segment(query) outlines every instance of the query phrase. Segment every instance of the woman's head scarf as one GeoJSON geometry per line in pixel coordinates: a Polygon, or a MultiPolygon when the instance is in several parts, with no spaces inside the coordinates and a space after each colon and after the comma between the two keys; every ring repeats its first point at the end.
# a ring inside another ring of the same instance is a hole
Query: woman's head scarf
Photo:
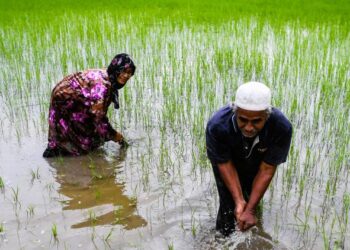
{"type": "Polygon", "coordinates": [[[132,75],[134,75],[136,68],[133,61],[132,60],[129,55],[125,53],[120,53],[122,54],[117,54],[112,60],[110,64],[107,69],[107,73],[110,81],[112,85],[113,95],[113,100],[115,109],[119,109],[119,105],[118,90],[125,86],[125,84],[120,84],[117,80],[118,77],[120,73],[129,68],[131,68],[132,72],[132,75]]]}

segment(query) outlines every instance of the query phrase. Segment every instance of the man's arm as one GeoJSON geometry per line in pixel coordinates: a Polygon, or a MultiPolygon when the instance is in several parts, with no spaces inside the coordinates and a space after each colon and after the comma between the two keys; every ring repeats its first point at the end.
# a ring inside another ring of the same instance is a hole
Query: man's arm
{"type": "Polygon", "coordinates": [[[232,161],[227,161],[229,162],[218,164],[218,166],[219,172],[222,178],[234,201],[236,206],[235,211],[235,216],[237,221],[243,212],[246,205],[246,201],[244,199],[240,183],[236,169],[232,161]]]}
{"type": "Polygon", "coordinates": [[[273,177],[276,170],[276,166],[270,165],[264,162],[262,162],[259,168],[259,170],[253,182],[252,191],[248,202],[243,212],[239,218],[239,229],[244,231],[255,225],[257,221],[255,214],[256,207],[265,193],[273,177]]]}

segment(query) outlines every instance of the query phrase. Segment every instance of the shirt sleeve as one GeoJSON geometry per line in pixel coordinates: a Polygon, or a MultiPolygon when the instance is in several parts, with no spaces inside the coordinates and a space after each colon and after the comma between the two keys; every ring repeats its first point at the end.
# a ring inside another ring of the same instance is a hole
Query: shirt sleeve
{"type": "Polygon", "coordinates": [[[282,132],[274,138],[273,139],[271,145],[269,146],[264,158],[263,161],[271,165],[276,166],[285,162],[287,158],[290,147],[292,135],[292,127],[291,125],[288,129],[282,132]]]}
{"type": "Polygon", "coordinates": [[[107,131],[104,135],[105,140],[108,141],[113,140],[116,136],[117,131],[112,127],[107,116],[105,116],[102,121],[103,124],[106,124],[107,130],[107,131]]]}
{"type": "Polygon", "coordinates": [[[106,95],[107,91],[107,87],[102,84],[100,80],[97,80],[90,83],[89,89],[87,91],[86,100],[90,105],[89,112],[93,121],[97,133],[106,141],[113,140],[115,137],[117,132],[112,127],[107,116],[108,107],[106,107],[107,103],[106,95]]]}
{"type": "Polygon", "coordinates": [[[231,155],[230,148],[227,141],[228,136],[224,133],[221,131],[213,129],[208,126],[206,130],[206,141],[207,153],[208,157],[212,163],[212,164],[216,164],[225,163],[231,160],[231,155]]]}

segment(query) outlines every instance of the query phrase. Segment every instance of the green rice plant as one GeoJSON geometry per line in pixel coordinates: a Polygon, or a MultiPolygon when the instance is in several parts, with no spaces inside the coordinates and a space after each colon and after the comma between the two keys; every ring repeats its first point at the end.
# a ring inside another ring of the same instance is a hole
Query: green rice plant
{"type": "Polygon", "coordinates": [[[343,198],[343,205],[342,209],[343,213],[343,220],[345,225],[348,225],[349,219],[350,203],[350,194],[348,193],[344,193],[343,198]]]}
{"type": "Polygon", "coordinates": [[[101,199],[101,192],[97,189],[94,190],[95,198],[97,200],[101,199]]]}
{"type": "Polygon", "coordinates": [[[35,211],[35,206],[31,204],[31,205],[28,206],[26,210],[27,218],[33,217],[35,213],[34,209],[35,211]]]}
{"type": "Polygon", "coordinates": [[[95,247],[97,247],[95,242],[96,234],[96,230],[94,226],[92,227],[91,240],[92,241],[95,247]]]}
{"type": "Polygon", "coordinates": [[[19,189],[17,185],[16,189],[11,187],[12,193],[12,201],[17,211],[18,208],[19,210],[21,206],[21,204],[19,198],[19,189]]]}
{"type": "Polygon", "coordinates": [[[192,221],[191,222],[191,232],[193,237],[196,237],[197,233],[197,227],[195,223],[195,220],[194,220],[192,221]]]}
{"type": "Polygon", "coordinates": [[[104,237],[104,241],[107,242],[109,241],[112,235],[114,228],[111,228],[108,234],[104,237]]]}
{"type": "Polygon", "coordinates": [[[53,237],[56,242],[58,239],[58,235],[57,226],[54,222],[51,228],[52,237],[53,237]]]}
{"type": "Polygon", "coordinates": [[[0,177],[0,190],[3,191],[4,191],[5,187],[4,181],[3,180],[1,176],[0,177]]]}
{"type": "Polygon", "coordinates": [[[120,223],[122,219],[123,212],[123,208],[121,207],[114,210],[114,218],[115,216],[114,223],[116,224],[120,223]]]}
{"type": "Polygon", "coordinates": [[[55,189],[54,184],[52,181],[51,183],[47,183],[45,186],[45,189],[48,190],[49,193],[52,193],[55,189]]]}
{"type": "Polygon", "coordinates": [[[191,232],[193,237],[196,237],[197,233],[197,229],[196,220],[194,214],[195,214],[195,210],[192,210],[191,213],[191,232]]]}
{"type": "Polygon", "coordinates": [[[0,223],[0,233],[3,233],[5,231],[3,223],[0,223]]]}
{"type": "Polygon", "coordinates": [[[174,250],[174,244],[172,242],[168,244],[168,250],[174,250]]]}
{"type": "Polygon", "coordinates": [[[95,163],[91,157],[89,155],[90,162],[88,166],[88,169],[89,167],[91,173],[92,179],[102,179],[103,177],[100,173],[99,174],[97,170],[96,172],[96,167],[95,163]]]}
{"type": "Polygon", "coordinates": [[[56,157],[55,156],[55,160],[59,165],[63,165],[65,162],[64,157],[63,157],[60,155],[56,157]]]}
{"type": "Polygon", "coordinates": [[[35,170],[31,170],[31,175],[32,179],[31,177],[31,182],[33,183],[35,179],[37,180],[41,179],[40,178],[39,168],[38,168],[34,171],[35,170]]]}
{"type": "MultiPolygon", "coordinates": [[[[27,4],[20,0],[15,7],[11,1],[0,10],[0,46],[1,58],[0,83],[0,99],[6,119],[0,121],[0,127],[6,136],[7,119],[14,125],[13,136],[21,141],[24,135],[31,134],[46,135],[48,102],[53,84],[69,73],[86,68],[101,67],[116,50],[132,53],[138,67],[130,85],[119,92],[123,108],[116,112],[110,109],[108,114],[113,125],[121,131],[127,133],[134,129],[146,134],[145,138],[128,149],[128,159],[140,164],[143,187],[151,191],[156,184],[164,191],[163,204],[165,208],[172,194],[169,190],[175,189],[172,183],[186,184],[189,177],[194,185],[203,183],[202,178],[210,166],[207,158],[204,140],[206,123],[212,112],[234,99],[234,91],[242,81],[257,80],[265,82],[272,88],[274,105],[281,109],[290,119],[294,128],[292,143],[287,163],[279,169],[273,188],[269,189],[271,209],[278,203],[284,207],[296,198],[291,194],[298,193],[298,204],[293,208],[294,219],[299,227],[294,233],[298,234],[315,232],[322,245],[322,227],[326,236],[330,234],[333,215],[329,212],[334,198],[343,201],[341,220],[348,220],[347,199],[343,190],[348,174],[349,133],[347,129],[349,112],[342,108],[350,105],[350,88],[348,82],[348,66],[350,62],[347,51],[349,40],[348,4],[310,1],[302,8],[299,0],[289,5],[285,3],[281,6],[274,1],[264,4],[259,0],[255,0],[249,7],[244,1],[224,2],[193,1],[185,4],[183,0],[173,1],[173,7],[169,9],[168,4],[157,0],[154,9],[150,10],[140,1],[135,8],[131,2],[122,4],[128,11],[120,11],[122,7],[109,8],[109,13],[87,10],[88,18],[82,13],[75,15],[68,10],[80,11],[79,3],[73,4],[75,8],[62,1],[57,1],[51,5],[36,0],[26,12],[27,4]],[[48,17],[37,13],[39,6],[52,11],[49,27],[46,21],[48,17]],[[318,225],[309,222],[315,216],[321,220],[318,225]],[[38,110],[23,108],[38,103],[38,110]],[[59,10],[68,8],[63,15],[59,10]],[[310,201],[316,204],[310,208],[310,201]],[[322,207],[321,211],[313,207],[322,207]]],[[[102,178],[93,162],[89,166],[94,180],[102,178]]],[[[192,235],[197,234],[199,221],[194,219],[191,225],[192,235]]],[[[52,194],[55,189],[54,184],[47,184],[45,189],[52,194]]],[[[32,180],[38,179],[39,172],[32,171],[32,180]]],[[[66,158],[57,157],[62,166],[66,158]]],[[[95,191],[96,200],[100,198],[100,191],[95,191]]],[[[84,4],[88,7],[94,5],[90,0],[84,4]]],[[[285,219],[277,216],[272,220],[281,221],[285,219]]],[[[281,225],[278,230],[284,231],[285,227],[281,225]]],[[[345,227],[341,224],[342,233],[345,227]]]]}
{"type": "Polygon", "coordinates": [[[130,197],[129,198],[129,206],[132,207],[136,207],[137,205],[137,196],[132,196],[130,197]]]}
{"type": "Polygon", "coordinates": [[[92,226],[96,226],[95,225],[98,220],[96,214],[93,210],[90,209],[88,212],[89,216],[89,221],[90,221],[92,226]]]}
{"type": "Polygon", "coordinates": [[[337,249],[344,249],[345,242],[346,240],[346,236],[347,226],[346,221],[343,221],[341,217],[343,217],[338,215],[337,214],[338,229],[339,231],[338,238],[334,243],[334,247],[337,249]]]}
{"type": "Polygon", "coordinates": [[[298,225],[303,235],[304,234],[310,229],[310,223],[309,221],[311,209],[310,208],[311,204],[309,204],[309,206],[305,208],[304,214],[305,218],[306,219],[302,219],[295,215],[297,220],[301,223],[298,225]]]}
{"type": "Polygon", "coordinates": [[[92,179],[103,179],[103,176],[97,172],[95,168],[91,168],[91,173],[92,179]]]}
{"type": "Polygon", "coordinates": [[[143,185],[147,187],[149,184],[149,178],[150,170],[148,166],[147,160],[145,159],[146,157],[145,155],[141,155],[140,159],[141,163],[142,177],[142,181],[143,185]]]}

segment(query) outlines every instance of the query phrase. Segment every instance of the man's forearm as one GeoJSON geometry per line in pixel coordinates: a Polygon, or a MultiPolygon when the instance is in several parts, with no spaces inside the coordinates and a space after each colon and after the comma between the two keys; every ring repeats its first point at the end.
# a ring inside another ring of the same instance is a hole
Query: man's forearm
{"type": "Polygon", "coordinates": [[[235,168],[235,167],[231,161],[230,161],[226,163],[218,164],[218,168],[222,179],[230,193],[233,199],[236,204],[239,203],[245,202],[242,192],[241,186],[240,183],[237,172],[235,168]]]}
{"type": "Polygon", "coordinates": [[[246,209],[253,211],[255,211],[256,208],[261,199],[265,193],[274,175],[276,168],[275,166],[269,165],[263,162],[259,169],[258,173],[255,178],[253,183],[252,190],[246,209]]]}

